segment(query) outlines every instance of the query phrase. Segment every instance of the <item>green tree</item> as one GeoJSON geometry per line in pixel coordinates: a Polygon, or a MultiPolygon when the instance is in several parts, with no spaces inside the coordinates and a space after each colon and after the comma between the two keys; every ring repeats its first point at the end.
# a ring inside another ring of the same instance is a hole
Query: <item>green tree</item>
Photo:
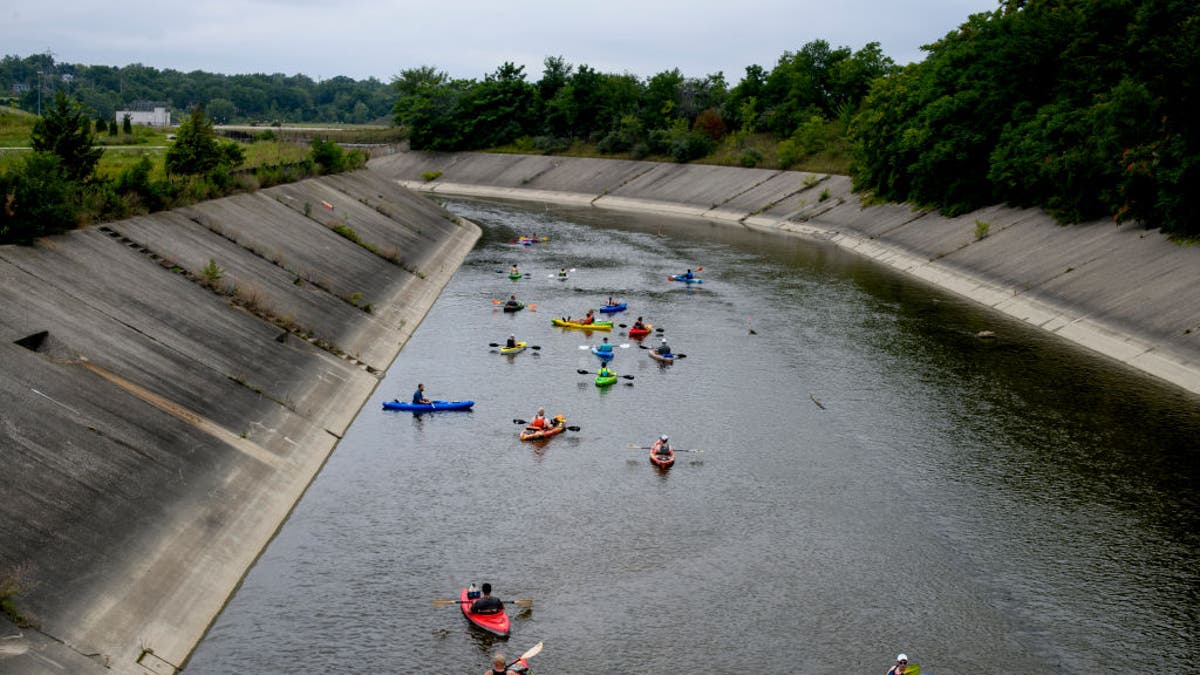
{"type": "Polygon", "coordinates": [[[56,93],[54,104],[36,121],[32,131],[31,144],[35,152],[46,152],[54,154],[60,159],[62,171],[69,180],[84,182],[92,177],[97,163],[104,150],[95,146],[95,138],[89,116],[62,91],[56,93]]]}
{"type": "Polygon", "coordinates": [[[244,153],[236,143],[229,142],[223,143],[219,142],[202,105],[197,105],[179,127],[174,144],[166,152],[165,167],[168,174],[185,175],[194,175],[207,174],[221,166],[227,170],[237,166],[244,160],[244,153]]]}
{"type": "Polygon", "coordinates": [[[123,133],[127,135],[131,135],[133,131],[132,126],[132,120],[131,115],[127,113],[123,117],[122,125],[122,129],[123,133]]]}
{"type": "Polygon", "coordinates": [[[208,115],[213,122],[217,124],[228,124],[232,122],[237,113],[236,107],[232,101],[226,98],[214,98],[209,101],[206,110],[208,115]]]}
{"type": "Polygon", "coordinates": [[[311,156],[314,162],[321,166],[323,173],[338,173],[344,169],[344,154],[342,149],[338,144],[326,139],[314,138],[311,143],[311,156]]]}
{"type": "Polygon", "coordinates": [[[37,237],[60,232],[73,228],[76,224],[79,186],[67,175],[59,156],[49,152],[33,152],[8,171],[0,175],[0,244],[27,243],[37,237]]]}

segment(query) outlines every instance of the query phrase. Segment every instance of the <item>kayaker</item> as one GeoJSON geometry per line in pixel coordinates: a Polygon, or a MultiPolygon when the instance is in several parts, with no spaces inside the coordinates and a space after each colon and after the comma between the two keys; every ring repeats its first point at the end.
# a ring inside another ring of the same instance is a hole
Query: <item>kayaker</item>
{"type": "Polygon", "coordinates": [[[645,331],[646,327],[643,321],[642,317],[639,316],[631,328],[637,331],[645,331]]]}
{"type": "Polygon", "coordinates": [[[592,324],[595,320],[594,313],[594,309],[589,309],[585,317],[576,322],[582,325],[588,325],[592,324]]]}
{"type": "Polygon", "coordinates": [[[897,656],[895,665],[888,671],[886,675],[903,675],[903,674],[907,668],[908,658],[906,654],[902,653],[897,656]]]}
{"type": "Polygon", "coordinates": [[[545,413],[544,408],[539,407],[537,413],[529,423],[526,429],[535,430],[547,429],[551,426],[549,422],[545,417],[545,413]]]}
{"type": "Polygon", "coordinates": [[[510,271],[510,275],[516,275],[520,274],[518,267],[518,265],[514,263],[511,268],[510,271]]]}
{"type": "MultiPolygon", "coordinates": [[[[689,268],[684,276],[687,279],[693,279],[694,277],[693,271],[689,268]]],[[[515,267],[514,265],[514,269],[515,271],[515,267]]]]}
{"type": "Polygon", "coordinates": [[[503,611],[503,602],[497,598],[491,596],[492,585],[486,581],[481,587],[482,596],[471,604],[470,612],[480,614],[495,614],[503,611]]]}
{"type": "Polygon", "coordinates": [[[613,351],[613,345],[610,344],[607,337],[604,337],[601,344],[597,346],[597,351],[603,353],[611,354],[613,351]]]}
{"type": "Polygon", "coordinates": [[[566,278],[568,277],[568,273],[566,268],[560,268],[558,275],[561,278],[566,278]]]}
{"type": "Polygon", "coordinates": [[[669,444],[669,438],[667,434],[662,434],[658,440],[652,445],[651,449],[656,455],[665,456],[669,456],[671,453],[671,448],[669,444]]]}
{"type": "Polygon", "coordinates": [[[612,306],[616,306],[618,303],[614,300],[613,296],[609,295],[607,301],[607,306],[612,307],[612,306]]]}
{"type": "Polygon", "coordinates": [[[419,383],[416,390],[413,395],[412,399],[412,403],[417,404],[428,404],[432,402],[425,397],[423,383],[419,383]]]}
{"type": "Polygon", "coordinates": [[[597,373],[597,376],[605,378],[613,376],[613,372],[609,369],[607,363],[602,363],[597,373]]]}
{"type": "Polygon", "coordinates": [[[515,295],[510,295],[510,298],[506,301],[505,305],[506,307],[515,308],[520,306],[520,303],[516,300],[515,295]]]}
{"type": "Polygon", "coordinates": [[[492,660],[492,666],[489,670],[485,671],[484,675],[517,675],[516,671],[508,669],[506,659],[502,653],[497,653],[492,660]]]}
{"type": "Polygon", "coordinates": [[[659,346],[656,350],[658,354],[665,356],[669,355],[672,353],[666,338],[663,338],[659,346]]]}
{"type": "Polygon", "coordinates": [[[515,335],[510,335],[506,342],[506,348],[512,349],[517,347],[517,342],[515,339],[515,335]]]}

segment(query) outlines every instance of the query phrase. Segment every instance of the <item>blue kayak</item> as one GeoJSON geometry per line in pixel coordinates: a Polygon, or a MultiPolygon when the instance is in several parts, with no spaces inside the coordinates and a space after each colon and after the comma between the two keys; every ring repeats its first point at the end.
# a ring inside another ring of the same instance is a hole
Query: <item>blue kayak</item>
{"type": "Polygon", "coordinates": [[[703,279],[693,276],[692,278],[688,278],[684,275],[674,275],[668,276],[668,280],[682,282],[688,284],[699,283],[703,283],[703,279]]]}
{"type": "Polygon", "coordinates": [[[599,310],[602,313],[614,313],[627,310],[627,303],[623,302],[615,305],[605,305],[600,307],[599,310]]]}
{"type": "Polygon", "coordinates": [[[591,351],[602,360],[608,360],[613,358],[615,351],[601,351],[596,347],[592,347],[591,351]]]}
{"type": "Polygon", "coordinates": [[[428,404],[415,404],[410,402],[400,401],[387,401],[383,402],[383,409],[388,410],[396,410],[416,412],[448,411],[459,410],[468,410],[474,405],[474,401],[447,401],[435,400],[428,404]]]}

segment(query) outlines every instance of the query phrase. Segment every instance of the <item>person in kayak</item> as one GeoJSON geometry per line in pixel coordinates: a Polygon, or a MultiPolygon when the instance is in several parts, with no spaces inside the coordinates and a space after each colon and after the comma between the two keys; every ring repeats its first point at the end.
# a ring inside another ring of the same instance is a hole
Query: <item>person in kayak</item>
{"type": "Polygon", "coordinates": [[[517,342],[515,339],[515,335],[510,335],[506,342],[506,348],[512,349],[517,347],[517,342]]]}
{"type": "Polygon", "coordinates": [[[631,328],[636,331],[645,331],[646,327],[643,321],[643,318],[639,316],[631,328]]]}
{"type": "Polygon", "coordinates": [[[423,383],[419,383],[416,390],[413,395],[412,400],[412,404],[429,404],[432,402],[425,397],[423,383]]]}
{"type": "Polygon", "coordinates": [[[506,659],[502,653],[497,653],[492,660],[492,666],[489,670],[485,671],[484,675],[517,675],[516,671],[508,669],[506,659]]]}
{"type": "MultiPolygon", "coordinates": [[[[693,271],[689,268],[686,273],[685,272],[684,278],[689,279],[689,280],[694,278],[694,276],[693,271]]],[[[515,267],[514,265],[514,269],[515,271],[515,267]]]]}
{"type": "Polygon", "coordinates": [[[663,338],[659,346],[656,350],[658,354],[665,356],[669,355],[672,353],[666,338],[663,338]]]}
{"type": "Polygon", "coordinates": [[[594,309],[589,309],[585,317],[581,319],[576,322],[582,325],[589,325],[593,324],[595,320],[594,313],[594,309]]]}
{"type": "Polygon", "coordinates": [[[558,275],[561,278],[567,278],[568,276],[568,272],[566,268],[560,268],[558,275]]]}
{"type": "Polygon", "coordinates": [[[516,300],[515,295],[510,295],[510,298],[506,301],[505,306],[509,308],[515,308],[520,307],[520,303],[516,300]]]}
{"type": "Polygon", "coordinates": [[[518,267],[518,265],[514,263],[511,268],[510,271],[510,275],[519,275],[520,273],[518,267]]]}
{"type": "Polygon", "coordinates": [[[907,670],[908,664],[908,657],[903,652],[897,656],[896,663],[887,673],[886,675],[902,675],[907,670]]]}
{"type": "Polygon", "coordinates": [[[612,377],[614,374],[608,367],[607,363],[602,363],[597,373],[597,376],[604,378],[612,377]]]}
{"type": "Polygon", "coordinates": [[[543,407],[539,407],[537,413],[529,423],[526,429],[532,431],[542,430],[550,428],[550,423],[545,416],[545,412],[543,407]]]}
{"type": "Polygon", "coordinates": [[[492,587],[490,583],[486,582],[481,585],[482,596],[471,604],[470,611],[477,614],[495,614],[503,611],[503,602],[497,598],[491,596],[492,587]]]}
{"type": "Polygon", "coordinates": [[[671,453],[671,447],[669,444],[669,438],[667,434],[662,434],[658,440],[657,439],[650,449],[657,455],[664,456],[669,456],[671,453]]]}
{"type": "Polygon", "coordinates": [[[611,294],[607,300],[607,306],[611,307],[619,304],[614,298],[611,294]]]}
{"type": "Polygon", "coordinates": [[[601,344],[597,346],[597,351],[601,353],[609,354],[613,354],[613,345],[609,343],[608,338],[604,337],[601,344]]]}

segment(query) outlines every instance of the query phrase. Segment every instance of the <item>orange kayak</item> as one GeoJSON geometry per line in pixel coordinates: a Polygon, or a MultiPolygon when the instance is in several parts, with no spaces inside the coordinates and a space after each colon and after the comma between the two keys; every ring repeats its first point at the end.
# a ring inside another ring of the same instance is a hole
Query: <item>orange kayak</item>
{"type": "Polygon", "coordinates": [[[566,430],[565,420],[560,424],[554,425],[547,429],[537,429],[535,430],[527,428],[520,434],[520,441],[534,441],[552,437],[561,433],[566,430]]]}

